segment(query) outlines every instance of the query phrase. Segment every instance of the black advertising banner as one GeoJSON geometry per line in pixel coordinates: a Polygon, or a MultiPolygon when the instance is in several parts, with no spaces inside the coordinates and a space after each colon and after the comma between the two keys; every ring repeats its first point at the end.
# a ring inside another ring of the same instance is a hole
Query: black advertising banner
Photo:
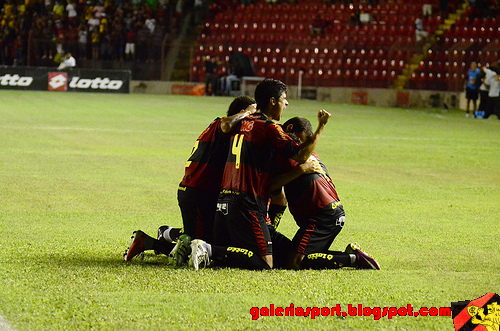
{"type": "Polygon", "coordinates": [[[59,71],[53,68],[5,67],[0,67],[0,89],[19,90],[57,91],[62,92],[68,91],[77,92],[92,92],[115,93],[129,93],[130,89],[131,72],[127,70],[97,70],[75,69],[59,71]]]}

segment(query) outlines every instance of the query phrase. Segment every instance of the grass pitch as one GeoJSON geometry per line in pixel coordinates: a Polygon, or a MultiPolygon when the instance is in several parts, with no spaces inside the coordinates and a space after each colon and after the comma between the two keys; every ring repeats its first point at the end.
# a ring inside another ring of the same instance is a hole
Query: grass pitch
{"type": "MultiPolygon", "coordinates": [[[[182,224],[176,198],[176,188],[182,177],[184,164],[199,133],[216,117],[225,113],[231,99],[154,95],[118,95],[0,91],[0,314],[17,330],[184,330],[204,329],[251,330],[349,330],[453,330],[452,317],[398,316],[376,320],[371,316],[323,317],[262,317],[252,321],[250,308],[271,306],[333,307],[339,304],[345,312],[349,304],[370,307],[449,307],[451,302],[475,299],[489,292],[499,292],[500,246],[498,242],[500,211],[500,121],[466,119],[463,112],[455,111],[395,109],[293,100],[284,114],[284,119],[298,115],[308,117],[315,127],[317,110],[323,107],[333,114],[317,149],[336,185],[347,215],[345,227],[331,247],[342,251],[348,242],[356,241],[380,262],[382,271],[337,270],[256,272],[232,269],[195,271],[168,267],[164,258],[151,254],[127,264],[121,259],[132,231],[139,229],[154,235],[158,226],[165,224],[178,226],[182,224]]],[[[280,225],[280,231],[291,237],[297,228],[288,212],[280,225]]]]}

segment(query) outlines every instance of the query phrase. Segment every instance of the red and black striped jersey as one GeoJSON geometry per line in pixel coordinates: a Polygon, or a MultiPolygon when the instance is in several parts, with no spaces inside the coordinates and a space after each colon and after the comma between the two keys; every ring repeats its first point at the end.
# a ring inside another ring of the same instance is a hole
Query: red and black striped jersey
{"type": "MultiPolygon", "coordinates": [[[[307,219],[315,214],[331,203],[334,210],[341,203],[335,187],[332,181],[325,166],[321,161],[316,153],[311,154],[320,164],[322,169],[321,173],[304,174],[289,183],[285,185],[285,193],[290,211],[294,217],[296,221],[307,219]]],[[[291,167],[299,165],[296,161],[290,159],[288,162],[291,167]]]]}
{"type": "Polygon", "coordinates": [[[244,192],[249,206],[257,207],[256,211],[266,211],[269,194],[270,184],[272,177],[273,170],[278,154],[285,158],[289,158],[298,153],[299,147],[283,130],[280,125],[270,120],[263,114],[256,113],[246,118],[241,121],[239,130],[232,135],[230,142],[230,146],[226,165],[221,186],[221,194],[234,194],[238,195],[244,192]]]}
{"type": "Polygon", "coordinates": [[[221,129],[221,118],[217,118],[203,131],[194,144],[191,154],[185,166],[185,175],[181,182],[181,185],[187,186],[207,191],[219,192],[224,168],[229,148],[229,142],[230,134],[223,133],[221,129]]]}

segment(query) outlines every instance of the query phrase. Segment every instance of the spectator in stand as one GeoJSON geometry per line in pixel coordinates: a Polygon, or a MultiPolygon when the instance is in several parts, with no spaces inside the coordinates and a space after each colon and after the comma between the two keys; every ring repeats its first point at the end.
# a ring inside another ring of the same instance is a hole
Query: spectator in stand
{"type": "Polygon", "coordinates": [[[47,58],[47,57],[51,60],[52,60],[54,51],[54,46],[52,41],[54,37],[52,32],[53,28],[53,22],[47,18],[45,18],[43,22],[43,31],[42,29],[43,37],[42,36],[43,43],[43,55],[42,59],[47,58]]]}
{"type": "Polygon", "coordinates": [[[87,1],[85,5],[84,4],[83,13],[84,13],[83,16],[84,20],[87,21],[96,16],[94,15],[93,11],[94,7],[91,5],[91,1],[87,1]]]}
{"type": "Polygon", "coordinates": [[[108,19],[106,14],[103,13],[101,16],[99,27],[99,32],[102,34],[108,33],[109,31],[109,19],[108,19]]]}
{"type": "Polygon", "coordinates": [[[81,59],[86,59],[88,55],[87,47],[88,43],[88,34],[87,27],[85,23],[82,23],[79,28],[78,33],[78,57],[81,59]]]}
{"type": "Polygon", "coordinates": [[[157,24],[154,32],[151,36],[151,53],[150,57],[153,62],[160,60],[162,49],[163,40],[165,35],[165,29],[164,25],[157,24]]]}
{"type": "Polygon", "coordinates": [[[324,25],[325,23],[321,17],[320,14],[317,14],[311,26],[311,35],[312,37],[323,36],[324,30],[324,25]]]}
{"type": "MultiPolygon", "coordinates": [[[[135,1],[110,0],[42,0],[5,0],[0,6],[0,37],[1,47],[0,63],[13,65],[16,51],[22,49],[20,54],[24,54],[22,60],[25,64],[36,65],[49,65],[53,64],[52,60],[56,54],[56,47],[59,41],[60,52],[70,52],[83,59],[91,57],[86,46],[91,44],[93,36],[95,46],[99,38],[98,34],[92,34],[96,29],[101,34],[107,31],[111,33],[111,51],[105,51],[106,56],[115,59],[121,59],[125,45],[124,39],[126,34],[137,22],[146,25],[150,29],[145,41],[150,42],[149,49],[147,43],[143,49],[143,60],[157,60],[161,52],[161,45],[165,35],[165,27],[169,26],[173,13],[168,12],[168,2],[163,0],[156,6],[153,1],[144,2],[139,0],[135,1]],[[26,53],[28,42],[28,35],[30,42],[29,54],[26,53]],[[17,42],[17,36],[21,37],[21,42],[17,42]],[[160,20],[162,27],[159,31],[160,20]]],[[[16,64],[20,63],[21,57],[17,56],[16,64]]],[[[99,58],[96,52],[92,52],[95,59],[99,58]]]]}
{"type": "Polygon", "coordinates": [[[422,13],[423,17],[431,17],[432,15],[432,4],[428,3],[424,3],[422,7],[422,13]]]}
{"type": "Polygon", "coordinates": [[[87,24],[89,28],[89,32],[92,33],[96,30],[99,30],[100,24],[100,19],[99,19],[94,15],[89,19],[87,20],[87,24]]]}
{"type": "Polygon", "coordinates": [[[53,9],[53,14],[54,18],[60,19],[61,18],[64,16],[65,8],[59,1],[55,1],[55,3],[53,9]]]}
{"type": "Polygon", "coordinates": [[[230,67],[228,71],[228,75],[225,78],[225,95],[230,95],[230,93],[232,90],[232,86],[233,82],[238,81],[239,81],[239,79],[234,72],[234,68],[230,67]]]}
{"type": "Polygon", "coordinates": [[[196,26],[200,24],[204,18],[205,5],[203,0],[194,0],[194,14],[192,22],[193,27],[194,26],[196,26]]]}
{"type": "Polygon", "coordinates": [[[423,22],[421,18],[422,17],[417,17],[415,21],[415,34],[416,40],[417,42],[421,42],[423,39],[424,41],[426,40],[428,36],[428,32],[424,29],[423,22]]]}
{"type": "Polygon", "coordinates": [[[148,60],[149,56],[149,46],[148,44],[150,40],[150,33],[148,28],[144,24],[140,23],[138,23],[136,50],[136,58],[138,61],[145,62],[148,60]]]}
{"type": "Polygon", "coordinates": [[[117,61],[123,61],[123,53],[124,37],[122,32],[118,30],[113,30],[111,33],[111,60],[117,61]]]}
{"type": "Polygon", "coordinates": [[[479,94],[479,86],[481,85],[480,80],[480,70],[477,66],[477,63],[473,61],[470,65],[467,76],[467,79],[465,83],[466,101],[467,99],[466,110],[466,117],[469,118],[470,105],[471,101],[473,105],[473,113],[474,118],[477,110],[477,101],[479,94]]]}
{"type": "Polygon", "coordinates": [[[7,17],[14,15],[15,6],[14,4],[14,0],[7,0],[4,5],[3,8],[4,15],[7,17]]]}
{"type": "Polygon", "coordinates": [[[25,60],[25,50],[24,43],[21,36],[19,35],[18,35],[13,43],[12,47],[13,59],[13,66],[20,65],[24,65],[25,63],[24,58],[25,60]]]}
{"type": "Polygon", "coordinates": [[[129,31],[134,29],[135,27],[136,21],[132,14],[132,12],[128,12],[125,18],[124,19],[124,27],[126,31],[129,31]]]}
{"type": "Polygon", "coordinates": [[[92,59],[95,60],[99,59],[100,43],[100,39],[101,37],[98,29],[94,29],[91,34],[92,52],[92,59]]]}
{"type": "Polygon", "coordinates": [[[135,61],[135,49],[137,37],[137,33],[135,32],[135,28],[128,30],[126,36],[125,55],[125,59],[128,61],[133,60],[131,61],[135,61]]]}
{"type": "Polygon", "coordinates": [[[70,69],[74,68],[76,65],[76,61],[74,57],[73,57],[71,53],[67,53],[62,59],[57,69],[59,70],[70,69]]]}
{"type": "Polygon", "coordinates": [[[72,23],[77,21],[77,16],[78,14],[76,9],[76,5],[74,2],[74,0],[69,0],[67,5],[66,6],[66,10],[67,14],[68,22],[72,23]]]}
{"type": "Polygon", "coordinates": [[[66,37],[66,43],[65,50],[74,54],[78,54],[78,33],[79,31],[78,26],[72,23],[69,23],[67,32],[66,37]]]}
{"type": "Polygon", "coordinates": [[[101,35],[100,42],[100,59],[103,60],[111,60],[112,56],[112,48],[111,35],[109,32],[105,32],[100,34],[101,35]]]}
{"type": "Polygon", "coordinates": [[[105,13],[105,9],[102,3],[102,0],[99,0],[97,4],[94,6],[93,10],[93,14],[94,14],[96,18],[101,19],[103,14],[105,13]]]}
{"type": "Polygon", "coordinates": [[[205,94],[208,95],[215,95],[216,91],[216,75],[217,61],[213,57],[211,58],[210,56],[206,56],[204,60],[205,70],[205,94]]]}
{"type": "Polygon", "coordinates": [[[148,14],[146,17],[144,24],[148,29],[151,35],[152,34],[153,34],[155,30],[156,26],[156,20],[153,18],[148,14]]]}

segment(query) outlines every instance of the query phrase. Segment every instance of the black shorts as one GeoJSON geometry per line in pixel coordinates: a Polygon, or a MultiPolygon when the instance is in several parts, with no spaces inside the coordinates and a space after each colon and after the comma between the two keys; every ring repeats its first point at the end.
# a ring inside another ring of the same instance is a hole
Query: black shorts
{"type": "Polygon", "coordinates": [[[488,95],[489,91],[485,91],[481,90],[479,91],[480,97],[480,103],[478,109],[480,111],[482,111],[487,112],[490,108],[489,103],[490,105],[490,99],[488,95]]]}
{"type": "Polygon", "coordinates": [[[252,251],[261,256],[272,255],[272,242],[267,223],[265,213],[263,213],[253,210],[243,196],[235,196],[231,195],[218,200],[215,219],[214,234],[214,244],[220,246],[231,246],[244,248],[252,251]]]}
{"type": "Polygon", "coordinates": [[[313,253],[324,252],[328,250],[336,237],[342,229],[345,221],[345,213],[341,204],[334,209],[332,209],[332,204],[325,207],[316,215],[311,217],[306,221],[298,223],[300,227],[292,241],[296,252],[307,255],[313,253]]]}
{"type": "Polygon", "coordinates": [[[478,99],[479,93],[477,89],[466,88],[466,99],[469,100],[476,100],[478,99]]]}
{"type": "Polygon", "coordinates": [[[178,203],[181,211],[183,222],[184,232],[193,238],[202,239],[208,242],[212,242],[213,238],[213,231],[216,206],[218,196],[218,192],[207,192],[194,188],[180,185],[178,189],[178,203]]]}

